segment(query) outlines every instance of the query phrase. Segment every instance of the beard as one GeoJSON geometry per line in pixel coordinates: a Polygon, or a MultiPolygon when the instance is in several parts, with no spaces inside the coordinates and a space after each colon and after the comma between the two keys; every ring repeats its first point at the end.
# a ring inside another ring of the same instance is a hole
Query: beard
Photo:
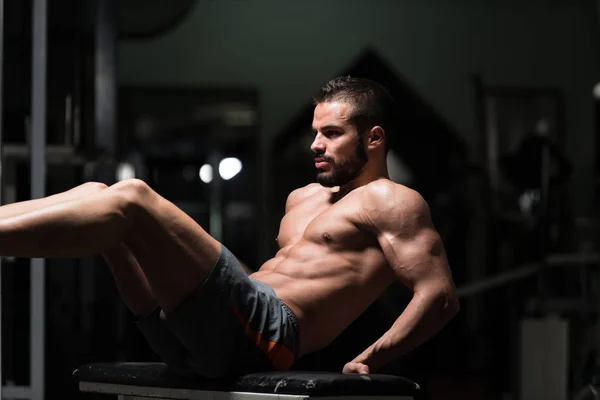
{"type": "Polygon", "coordinates": [[[326,172],[318,172],[316,179],[318,183],[325,187],[332,187],[345,185],[357,178],[364,168],[368,160],[368,156],[364,148],[361,140],[357,140],[357,143],[354,154],[350,157],[342,158],[337,161],[331,157],[327,157],[321,153],[315,153],[314,158],[320,158],[330,163],[330,170],[326,172]]]}

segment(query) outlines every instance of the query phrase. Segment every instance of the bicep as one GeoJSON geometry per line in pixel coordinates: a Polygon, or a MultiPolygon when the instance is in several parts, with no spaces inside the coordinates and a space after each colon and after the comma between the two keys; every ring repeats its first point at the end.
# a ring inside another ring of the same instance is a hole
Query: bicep
{"type": "Polygon", "coordinates": [[[409,234],[394,232],[381,232],[378,239],[387,261],[399,280],[408,287],[414,290],[426,285],[447,283],[450,279],[448,264],[442,240],[436,230],[430,225],[424,225],[409,234]]]}
{"type": "Polygon", "coordinates": [[[412,289],[427,282],[447,280],[449,275],[445,251],[441,238],[434,226],[427,203],[418,193],[409,190],[389,188],[380,192],[374,191],[369,197],[365,198],[366,219],[377,237],[388,263],[396,275],[404,284],[412,289]]]}

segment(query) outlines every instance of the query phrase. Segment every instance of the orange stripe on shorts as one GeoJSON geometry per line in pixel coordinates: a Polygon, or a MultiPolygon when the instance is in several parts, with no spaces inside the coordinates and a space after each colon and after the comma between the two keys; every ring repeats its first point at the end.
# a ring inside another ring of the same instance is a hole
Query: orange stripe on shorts
{"type": "Polygon", "coordinates": [[[294,354],[290,349],[280,343],[279,343],[263,338],[261,333],[252,329],[249,324],[236,308],[232,305],[230,306],[244,327],[245,332],[252,340],[256,344],[258,348],[262,350],[273,364],[277,370],[289,370],[293,363],[294,359],[294,354]]]}

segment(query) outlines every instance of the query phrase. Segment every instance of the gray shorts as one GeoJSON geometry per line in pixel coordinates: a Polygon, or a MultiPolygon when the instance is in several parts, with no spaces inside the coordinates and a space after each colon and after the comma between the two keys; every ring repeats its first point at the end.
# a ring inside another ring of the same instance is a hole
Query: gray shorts
{"type": "Polygon", "coordinates": [[[226,247],[222,246],[221,255],[205,282],[167,317],[161,310],[157,309],[137,322],[138,327],[152,348],[168,366],[178,373],[189,376],[198,375],[209,378],[216,378],[246,373],[273,370],[288,370],[296,360],[299,346],[299,333],[297,321],[291,311],[276,295],[272,288],[248,276],[237,260],[226,247]]]}

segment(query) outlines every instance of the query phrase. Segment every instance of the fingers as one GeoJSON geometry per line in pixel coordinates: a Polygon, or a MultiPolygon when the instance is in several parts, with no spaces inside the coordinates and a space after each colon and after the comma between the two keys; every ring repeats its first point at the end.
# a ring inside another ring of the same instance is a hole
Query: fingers
{"type": "Polygon", "coordinates": [[[342,372],[345,374],[368,374],[370,373],[369,368],[367,365],[361,363],[351,362],[345,365],[342,372]]]}

